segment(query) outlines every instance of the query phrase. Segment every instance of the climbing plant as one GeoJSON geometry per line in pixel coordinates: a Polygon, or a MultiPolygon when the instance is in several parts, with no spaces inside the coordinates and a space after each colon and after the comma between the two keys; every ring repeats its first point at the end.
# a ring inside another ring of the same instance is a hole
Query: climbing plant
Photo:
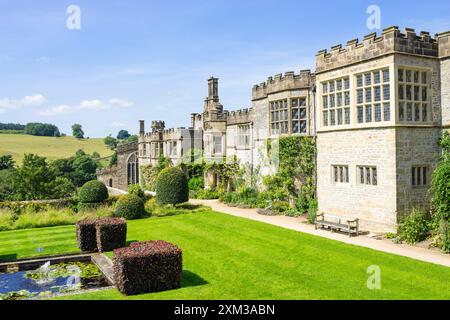
{"type": "Polygon", "coordinates": [[[314,171],[315,165],[315,156],[316,148],[314,139],[310,137],[296,136],[290,136],[286,137],[281,137],[278,141],[277,148],[273,148],[274,142],[269,140],[267,143],[267,150],[270,159],[276,159],[278,167],[274,177],[264,179],[267,190],[279,196],[285,194],[290,202],[295,202],[300,198],[304,199],[301,201],[308,203],[315,198],[314,171]],[[278,152],[278,158],[275,153],[278,152]]]}

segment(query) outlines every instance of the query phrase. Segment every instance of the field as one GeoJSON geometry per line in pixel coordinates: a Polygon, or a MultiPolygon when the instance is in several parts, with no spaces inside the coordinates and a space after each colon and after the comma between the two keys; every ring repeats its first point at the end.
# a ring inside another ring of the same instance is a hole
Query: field
{"type": "MultiPolygon", "coordinates": [[[[175,216],[143,219],[128,222],[128,241],[162,239],[175,243],[183,249],[183,280],[181,289],[127,297],[112,289],[62,297],[62,299],[450,299],[450,268],[423,262],[297,232],[258,222],[209,211],[199,213],[188,213],[175,216]],[[367,286],[367,268],[373,265],[379,266],[381,270],[381,289],[371,291],[367,286]]],[[[77,251],[74,226],[58,227],[0,232],[0,259],[21,258],[41,254],[45,255],[77,251]]]]}
{"type": "Polygon", "coordinates": [[[112,151],[105,146],[102,139],[85,139],[79,140],[72,137],[42,137],[18,134],[0,134],[0,155],[11,154],[16,162],[19,164],[23,157],[24,153],[32,153],[37,154],[51,160],[73,156],[77,150],[82,149],[87,153],[90,154],[95,151],[99,153],[102,157],[106,157],[112,155],[112,151]]]}

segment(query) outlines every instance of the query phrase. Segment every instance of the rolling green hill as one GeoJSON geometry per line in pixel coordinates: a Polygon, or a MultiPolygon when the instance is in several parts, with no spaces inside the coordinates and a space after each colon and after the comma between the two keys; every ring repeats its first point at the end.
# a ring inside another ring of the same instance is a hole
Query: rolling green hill
{"type": "Polygon", "coordinates": [[[112,151],[104,145],[103,139],[83,139],[79,140],[72,137],[42,137],[19,134],[0,134],[0,155],[11,154],[16,162],[20,163],[25,153],[33,153],[45,157],[49,160],[53,160],[73,156],[77,150],[82,149],[87,153],[91,154],[95,151],[99,153],[103,157],[107,157],[112,155],[112,151]]]}

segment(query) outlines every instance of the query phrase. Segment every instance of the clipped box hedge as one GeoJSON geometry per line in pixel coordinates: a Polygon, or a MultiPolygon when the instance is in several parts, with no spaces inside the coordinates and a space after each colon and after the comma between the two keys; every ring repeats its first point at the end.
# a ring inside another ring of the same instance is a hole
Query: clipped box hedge
{"type": "Polygon", "coordinates": [[[103,182],[97,180],[93,180],[85,183],[80,189],[78,195],[80,202],[85,203],[101,203],[108,198],[108,192],[107,188],[103,182]]]}
{"type": "Polygon", "coordinates": [[[181,287],[182,263],[182,250],[173,244],[160,240],[154,241],[132,243],[129,247],[114,250],[113,265],[115,284],[120,292],[126,295],[132,295],[153,292],[175,289],[181,287]]]}
{"type": "Polygon", "coordinates": [[[107,252],[119,248],[126,246],[126,238],[127,228],[126,221],[121,218],[103,218],[96,221],[96,236],[97,248],[99,252],[107,252]]]}
{"type": "Polygon", "coordinates": [[[158,176],[156,184],[156,200],[158,204],[167,204],[174,205],[183,203],[189,201],[189,191],[188,182],[185,173],[179,169],[174,167],[163,169],[158,176]]]}
{"type": "Polygon", "coordinates": [[[92,219],[86,219],[77,222],[76,227],[77,243],[79,248],[82,252],[88,252],[97,251],[96,227],[96,220],[92,219]]]}

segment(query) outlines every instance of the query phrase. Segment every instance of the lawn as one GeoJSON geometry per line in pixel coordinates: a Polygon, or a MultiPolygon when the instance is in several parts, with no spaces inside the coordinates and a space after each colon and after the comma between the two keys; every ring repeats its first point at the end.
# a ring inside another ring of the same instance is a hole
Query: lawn
{"type": "MultiPolygon", "coordinates": [[[[180,246],[183,250],[184,271],[182,289],[128,297],[123,296],[116,290],[107,290],[64,297],[66,299],[273,299],[450,299],[450,268],[418,261],[297,232],[262,223],[214,212],[208,211],[201,213],[191,213],[168,217],[152,218],[128,222],[128,240],[164,239],[180,246]],[[381,269],[381,290],[369,290],[366,285],[368,277],[366,270],[369,265],[378,265],[381,269]]],[[[15,257],[19,258],[41,254],[51,254],[77,251],[74,225],[49,228],[0,232],[0,259],[15,257]]]]}
{"type": "Polygon", "coordinates": [[[11,154],[16,162],[20,163],[23,157],[24,153],[33,153],[45,157],[50,160],[54,160],[60,158],[66,158],[74,155],[77,150],[82,149],[87,153],[91,154],[95,151],[99,153],[103,157],[107,157],[112,155],[112,151],[106,147],[102,139],[82,139],[80,140],[73,137],[42,137],[20,134],[0,134],[0,155],[11,154]]]}

